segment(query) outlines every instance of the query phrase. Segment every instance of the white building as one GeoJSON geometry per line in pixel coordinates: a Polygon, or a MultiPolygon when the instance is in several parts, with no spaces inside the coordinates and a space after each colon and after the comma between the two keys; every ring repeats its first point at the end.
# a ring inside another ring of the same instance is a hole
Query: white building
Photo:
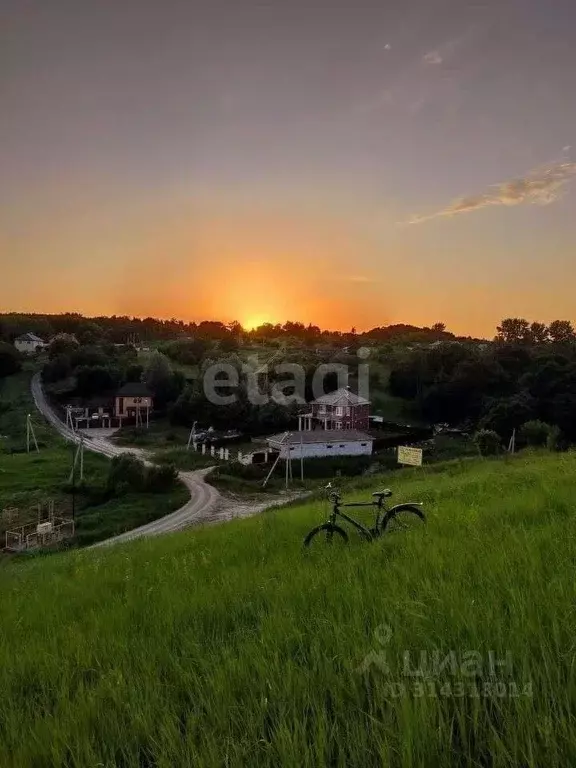
{"type": "Polygon", "coordinates": [[[27,354],[32,354],[41,350],[48,345],[40,338],[32,333],[25,333],[18,337],[14,341],[14,346],[19,352],[27,354]]]}
{"type": "Polygon", "coordinates": [[[335,456],[347,456],[372,455],[373,439],[369,434],[355,430],[307,430],[305,431],[296,431],[270,436],[267,440],[270,449],[279,452],[282,459],[290,458],[313,458],[335,456]]]}

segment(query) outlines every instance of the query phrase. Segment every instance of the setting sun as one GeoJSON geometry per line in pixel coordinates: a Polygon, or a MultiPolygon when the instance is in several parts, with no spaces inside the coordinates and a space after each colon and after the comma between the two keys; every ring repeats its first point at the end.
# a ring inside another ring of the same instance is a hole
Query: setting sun
{"type": "Polygon", "coordinates": [[[244,329],[249,331],[253,330],[266,323],[272,323],[274,322],[269,315],[263,314],[257,315],[251,315],[241,322],[244,329]]]}

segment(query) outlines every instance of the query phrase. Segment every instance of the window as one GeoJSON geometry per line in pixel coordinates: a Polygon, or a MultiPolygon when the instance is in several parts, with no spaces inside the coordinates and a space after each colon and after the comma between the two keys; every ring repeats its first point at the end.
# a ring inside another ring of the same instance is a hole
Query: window
{"type": "Polygon", "coordinates": [[[328,449],[332,449],[333,447],[333,445],[331,444],[326,444],[326,448],[328,449]]]}
{"type": "Polygon", "coordinates": [[[350,407],[346,407],[345,411],[345,415],[348,416],[350,416],[351,411],[350,407]]]}
{"type": "Polygon", "coordinates": [[[335,412],[337,416],[341,416],[344,415],[344,410],[342,406],[337,406],[335,410],[335,412]]]}
{"type": "Polygon", "coordinates": [[[320,405],[318,411],[318,413],[323,415],[326,414],[326,406],[324,405],[320,405]]]}
{"type": "Polygon", "coordinates": [[[339,447],[341,448],[345,448],[345,444],[340,444],[339,447]]]}
{"type": "Polygon", "coordinates": [[[342,427],[342,422],[338,421],[337,423],[336,421],[335,428],[337,429],[341,429],[342,427]]]}
{"type": "Polygon", "coordinates": [[[366,447],[367,445],[367,443],[361,443],[361,444],[362,447],[366,447]]]}

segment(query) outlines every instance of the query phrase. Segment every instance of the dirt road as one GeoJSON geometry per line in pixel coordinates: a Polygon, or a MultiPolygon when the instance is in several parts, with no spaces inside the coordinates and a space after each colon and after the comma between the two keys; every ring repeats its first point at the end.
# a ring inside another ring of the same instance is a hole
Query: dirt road
{"type": "MultiPolygon", "coordinates": [[[[186,486],[190,493],[190,499],[183,507],[152,522],[98,543],[96,547],[132,540],[144,536],[153,536],[178,530],[199,523],[217,523],[250,516],[261,512],[270,507],[285,504],[294,498],[295,494],[284,494],[276,499],[254,502],[225,498],[212,486],[205,481],[205,477],[211,468],[187,472],[179,472],[179,478],[186,486]]],[[[36,374],[33,378],[31,384],[32,395],[37,408],[47,420],[65,439],[76,443],[80,442],[81,436],[69,428],[62,422],[46,400],[41,385],[40,375],[36,374]]],[[[84,445],[86,449],[111,457],[128,452],[136,455],[147,463],[146,452],[138,448],[128,448],[117,446],[105,437],[98,435],[93,437],[84,433],[84,445]]]]}

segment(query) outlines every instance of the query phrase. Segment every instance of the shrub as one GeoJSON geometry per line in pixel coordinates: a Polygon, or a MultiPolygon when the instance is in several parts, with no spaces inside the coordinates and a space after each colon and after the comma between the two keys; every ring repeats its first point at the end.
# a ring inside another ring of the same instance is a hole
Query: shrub
{"type": "Polygon", "coordinates": [[[178,476],[176,468],[173,464],[164,464],[160,466],[152,466],[147,469],[146,476],[146,490],[156,493],[159,493],[167,491],[174,487],[178,476]]]}
{"type": "Polygon", "coordinates": [[[547,443],[551,428],[547,423],[539,420],[531,420],[523,424],[519,431],[519,436],[521,443],[528,446],[539,447],[546,445],[547,443]]]}
{"type": "Polygon", "coordinates": [[[107,482],[107,488],[110,493],[120,494],[128,490],[141,491],[145,490],[147,477],[146,476],[146,469],[143,463],[133,454],[127,453],[114,457],[111,462],[107,482]]]}
{"type": "Polygon", "coordinates": [[[551,451],[557,451],[562,449],[562,443],[561,430],[557,425],[549,427],[546,443],[547,448],[551,451]]]}
{"type": "Polygon", "coordinates": [[[501,449],[501,439],[496,431],[487,429],[482,429],[475,433],[473,440],[479,452],[483,456],[495,455],[499,453],[501,449]]]}
{"type": "Polygon", "coordinates": [[[14,374],[21,370],[21,355],[13,346],[7,343],[0,342],[0,379],[14,374]]]}

